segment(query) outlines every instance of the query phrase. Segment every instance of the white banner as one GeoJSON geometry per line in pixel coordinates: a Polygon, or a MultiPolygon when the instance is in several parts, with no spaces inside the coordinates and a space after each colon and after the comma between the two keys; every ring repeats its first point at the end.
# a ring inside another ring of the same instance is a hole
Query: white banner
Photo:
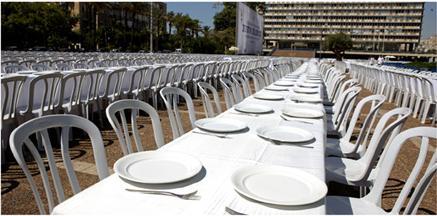
{"type": "Polygon", "coordinates": [[[239,2],[237,4],[237,28],[236,30],[237,38],[238,54],[262,54],[263,34],[263,16],[259,15],[258,13],[247,6],[243,3],[239,2]]]}

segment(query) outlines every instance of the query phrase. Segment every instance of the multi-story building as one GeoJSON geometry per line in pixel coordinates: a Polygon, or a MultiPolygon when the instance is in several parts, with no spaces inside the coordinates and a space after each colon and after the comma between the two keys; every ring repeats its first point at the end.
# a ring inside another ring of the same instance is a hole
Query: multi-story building
{"type": "Polygon", "coordinates": [[[298,50],[303,49],[319,51],[324,40],[327,35],[342,32],[350,35],[353,41],[353,50],[369,52],[409,52],[414,51],[420,42],[424,2],[418,2],[311,2],[307,3],[299,2],[268,2],[266,5],[266,11],[264,17],[265,43],[266,48],[282,48],[298,50]]]}
{"type": "Polygon", "coordinates": [[[99,47],[99,43],[106,44],[110,39],[115,40],[116,34],[115,29],[140,33],[141,32],[150,32],[150,27],[152,27],[152,31],[155,36],[163,34],[166,32],[166,22],[163,18],[166,14],[166,3],[158,2],[79,2],[75,2],[69,6],[71,14],[79,17],[79,21],[73,29],[81,33],[81,35],[90,34],[95,36],[90,38],[97,38],[101,34],[105,35],[103,39],[97,40],[83,41],[84,45],[88,47],[88,49],[94,47],[98,49],[99,47]],[[151,24],[150,19],[152,19],[152,26],[151,24]],[[153,8],[150,10],[151,4],[153,8]]]}

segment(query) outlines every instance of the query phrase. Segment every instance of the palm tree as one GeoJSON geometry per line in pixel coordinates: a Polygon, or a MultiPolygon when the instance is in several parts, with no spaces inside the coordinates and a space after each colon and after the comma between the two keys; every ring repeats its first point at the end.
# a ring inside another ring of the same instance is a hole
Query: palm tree
{"type": "Polygon", "coordinates": [[[174,24],[175,19],[175,15],[173,11],[171,11],[167,13],[166,19],[169,25],[169,34],[173,33],[172,32],[173,22],[174,24]]]}
{"type": "Polygon", "coordinates": [[[201,31],[206,39],[207,38],[209,37],[210,30],[210,26],[203,26],[202,30],[201,31]]]}

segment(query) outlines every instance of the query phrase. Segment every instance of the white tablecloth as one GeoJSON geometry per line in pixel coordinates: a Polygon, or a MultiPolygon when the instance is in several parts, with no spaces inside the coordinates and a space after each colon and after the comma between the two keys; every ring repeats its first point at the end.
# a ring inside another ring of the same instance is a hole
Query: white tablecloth
{"type": "MultiPolygon", "coordinates": [[[[52,213],[57,214],[142,214],[189,215],[210,214],[221,215],[225,214],[225,207],[236,202],[235,200],[242,199],[234,190],[230,182],[230,177],[235,170],[241,167],[262,164],[271,164],[299,168],[312,174],[321,180],[325,181],[324,156],[324,148],[326,127],[324,119],[311,119],[312,124],[294,121],[283,121],[279,115],[282,108],[288,106],[303,106],[312,109],[322,109],[322,105],[296,104],[289,100],[277,101],[264,101],[250,97],[245,99],[242,103],[249,103],[254,102],[267,105],[274,109],[274,113],[256,116],[242,115],[231,109],[222,114],[217,118],[231,118],[246,122],[250,130],[244,133],[227,135],[231,138],[221,138],[189,132],[159,149],[158,151],[173,151],[187,153],[198,157],[203,164],[204,169],[202,174],[191,180],[194,183],[185,187],[198,189],[199,200],[185,200],[168,196],[150,195],[139,193],[129,192],[124,189],[130,186],[114,174],[77,194],[56,207],[52,213]],[[255,131],[259,127],[268,125],[285,125],[294,126],[311,131],[315,137],[314,148],[306,148],[290,145],[275,145],[257,136],[255,131]]],[[[312,204],[296,208],[288,209],[289,213],[304,214],[325,214],[324,200],[312,204]]],[[[285,95],[294,94],[290,91],[279,93],[285,95]]]]}

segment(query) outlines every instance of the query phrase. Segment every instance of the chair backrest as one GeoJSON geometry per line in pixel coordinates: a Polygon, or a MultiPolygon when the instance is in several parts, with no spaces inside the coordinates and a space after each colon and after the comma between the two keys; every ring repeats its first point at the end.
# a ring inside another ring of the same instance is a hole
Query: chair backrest
{"type": "Polygon", "coordinates": [[[431,159],[423,177],[420,179],[408,203],[404,212],[404,214],[416,215],[420,204],[422,200],[425,195],[427,189],[430,185],[437,172],[437,153],[435,150],[432,158],[433,159],[431,159]]]}
{"type": "Polygon", "coordinates": [[[132,97],[138,99],[138,97],[140,93],[145,91],[146,89],[146,82],[147,82],[146,78],[150,68],[149,66],[145,66],[137,69],[132,73],[131,77],[130,86],[128,92],[125,93],[129,94],[127,95],[132,94],[132,97]]]}
{"type": "Polygon", "coordinates": [[[206,116],[207,117],[209,118],[214,117],[218,114],[222,112],[220,104],[220,101],[219,96],[217,91],[213,86],[206,82],[199,82],[198,84],[201,94],[204,108],[206,116]],[[208,94],[208,90],[213,94],[214,106],[213,106],[210,98],[208,94]]]}
{"type": "Polygon", "coordinates": [[[162,73],[166,70],[165,66],[161,65],[157,66],[153,66],[150,73],[150,78],[149,78],[146,80],[150,83],[147,84],[147,88],[155,87],[159,87],[160,79],[162,73]]]}
{"type": "Polygon", "coordinates": [[[69,153],[69,136],[71,128],[78,128],[87,133],[90,138],[93,149],[93,153],[96,164],[98,177],[101,181],[109,175],[106,159],[104,146],[100,131],[93,123],[86,119],[78,116],[66,114],[64,115],[50,115],[36,118],[26,122],[18,127],[11,133],[10,140],[10,144],[11,150],[17,162],[23,171],[29,183],[38,207],[41,214],[48,214],[43,204],[40,193],[33,177],[27,166],[25,157],[23,153],[23,146],[25,145],[35,160],[39,170],[48,202],[49,212],[53,210],[55,203],[45,163],[39,154],[35,144],[31,141],[30,136],[34,134],[40,134],[51,173],[53,185],[56,193],[58,202],[63,202],[65,199],[64,191],[59,173],[57,169],[56,161],[53,153],[50,136],[48,130],[52,128],[62,128],[60,140],[63,163],[73,192],[75,194],[79,193],[81,189],[74,171],[69,153]]]}
{"type": "Polygon", "coordinates": [[[259,87],[261,86],[258,79],[253,73],[247,72],[243,72],[242,74],[246,80],[247,80],[249,84],[248,83],[249,89],[249,93],[251,94],[259,91],[263,88],[259,87]],[[254,88],[254,92],[251,90],[253,90],[251,87],[250,89],[250,84],[249,80],[252,80],[254,88]]]}
{"type": "Polygon", "coordinates": [[[56,105],[58,92],[57,92],[60,87],[60,82],[64,76],[60,72],[55,72],[51,73],[39,75],[30,81],[29,90],[28,88],[29,93],[28,102],[28,106],[25,113],[30,114],[34,110],[39,109],[39,116],[43,116],[46,112],[53,111],[56,105]],[[43,91],[43,96],[39,104],[34,102],[34,98],[36,91],[43,91]],[[37,105],[37,107],[33,106],[37,105]],[[39,86],[42,85],[43,87],[39,86]]]}
{"type": "Polygon", "coordinates": [[[57,108],[62,109],[63,104],[67,104],[68,113],[70,111],[71,111],[73,105],[78,106],[79,104],[80,106],[82,89],[83,79],[86,73],[87,72],[73,72],[75,73],[70,73],[66,75],[62,78],[60,88],[58,100],[58,104],[57,108]],[[70,87],[72,88],[66,89],[66,87],[70,87]]]}
{"type": "Polygon", "coordinates": [[[239,92],[242,99],[250,96],[251,95],[248,80],[247,80],[239,75],[238,74],[234,74],[231,76],[234,81],[235,84],[237,85],[241,85],[243,91],[241,95],[241,87],[239,92]]]}
{"type": "Polygon", "coordinates": [[[150,105],[144,102],[139,100],[126,99],[117,101],[109,105],[106,110],[106,113],[108,120],[113,128],[119,140],[122,151],[124,155],[126,155],[134,152],[131,142],[131,138],[130,138],[126,116],[127,115],[126,111],[130,111],[131,117],[131,126],[135,144],[137,152],[143,151],[143,143],[140,136],[138,129],[137,122],[137,118],[141,111],[145,112],[151,118],[155,139],[155,143],[159,149],[164,143],[164,138],[161,124],[159,116],[155,109],[150,105]],[[121,125],[119,120],[119,119],[121,119],[121,125]]]}
{"type": "Polygon", "coordinates": [[[353,114],[349,122],[349,125],[344,136],[341,139],[345,141],[350,142],[353,133],[355,128],[359,128],[359,134],[353,152],[357,152],[360,145],[364,146],[367,138],[371,131],[372,126],[375,120],[379,110],[382,106],[386,98],[384,95],[372,95],[364,98],[359,101],[355,107],[353,114]],[[361,126],[358,127],[357,123],[358,119],[363,115],[363,109],[370,103],[370,108],[361,126]]]}
{"type": "Polygon", "coordinates": [[[112,101],[116,100],[116,99],[122,95],[122,89],[123,81],[125,73],[127,70],[126,68],[122,68],[110,72],[107,76],[104,94],[102,98],[108,98],[112,101]]]}
{"type": "MultiPolygon", "coordinates": [[[[387,151],[386,157],[380,159],[375,169],[380,169],[375,180],[374,185],[370,192],[362,198],[377,205],[380,203],[383,191],[399,152],[403,145],[407,143],[406,141],[415,137],[421,138],[421,142],[418,156],[416,162],[397,199],[391,211],[392,214],[399,214],[401,209],[403,206],[425,162],[429,149],[429,139],[437,139],[437,129],[432,127],[417,127],[404,131],[396,136],[387,146],[385,151],[387,151]]],[[[432,165],[428,170],[432,172],[432,165]]],[[[411,207],[406,210],[411,211],[411,207]]],[[[417,207],[417,203],[413,206],[417,207]]],[[[435,167],[434,172],[435,174],[435,167]]]]}
{"type": "Polygon", "coordinates": [[[354,179],[354,181],[366,181],[378,159],[382,161],[385,156],[387,147],[383,152],[383,150],[387,143],[391,143],[394,137],[399,133],[411,112],[411,110],[407,108],[396,108],[384,114],[379,120],[374,130],[374,132],[368,145],[367,149],[364,154],[364,155],[358,160],[367,165],[361,175],[357,175],[357,179],[354,179]],[[388,122],[394,118],[394,121],[388,122]]]}
{"type": "Polygon", "coordinates": [[[357,86],[354,86],[344,91],[340,97],[340,99],[334,106],[334,114],[332,118],[332,120],[337,130],[343,134],[348,119],[351,111],[354,106],[356,98],[357,98],[359,93],[361,92],[362,88],[357,86]]]}
{"type": "Polygon", "coordinates": [[[347,89],[352,87],[358,85],[358,83],[356,79],[350,79],[346,81],[341,84],[341,86],[338,91],[336,91],[332,99],[332,102],[334,102],[334,104],[339,96],[340,95],[347,89]]]}
{"type": "Polygon", "coordinates": [[[22,65],[17,65],[13,64],[15,65],[8,65],[4,66],[4,72],[7,73],[16,73],[16,72],[29,70],[29,69],[22,65]]]}
{"type": "Polygon", "coordinates": [[[2,87],[1,96],[2,103],[1,104],[1,110],[2,120],[14,118],[16,117],[16,108],[22,88],[24,83],[27,78],[26,76],[16,75],[13,76],[1,77],[1,83],[2,87]]]}
{"type": "Polygon", "coordinates": [[[192,100],[189,94],[181,89],[173,87],[165,87],[159,92],[166,106],[170,122],[172,128],[173,138],[175,139],[180,136],[184,133],[180,112],[178,106],[178,102],[180,97],[184,98],[186,105],[188,109],[189,117],[192,128],[195,128],[195,123],[196,119],[193,101],[192,100]]]}
{"type": "Polygon", "coordinates": [[[83,91],[88,90],[88,92],[87,93],[82,95],[83,97],[85,94],[85,98],[80,99],[87,103],[87,102],[95,100],[97,100],[99,97],[100,86],[105,72],[104,70],[91,70],[93,71],[89,71],[85,72],[83,83],[83,91]]]}
{"type": "Polygon", "coordinates": [[[236,90],[235,84],[230,80],[226,78],[220,78],[220,82],[222,87],[224,91],[224,96],[227,110],[228,109],[229,109],[234,105],[239,102],[239,96],[236,90]]]}
{"type": "Polygon", "coordinates": [[[52,69],[48,66],[44,64],[38,63],[34,64],[31,65],[33,66],[31,66],[33,70],[41,72],[39,71],[47,71],[52,69]]]}

